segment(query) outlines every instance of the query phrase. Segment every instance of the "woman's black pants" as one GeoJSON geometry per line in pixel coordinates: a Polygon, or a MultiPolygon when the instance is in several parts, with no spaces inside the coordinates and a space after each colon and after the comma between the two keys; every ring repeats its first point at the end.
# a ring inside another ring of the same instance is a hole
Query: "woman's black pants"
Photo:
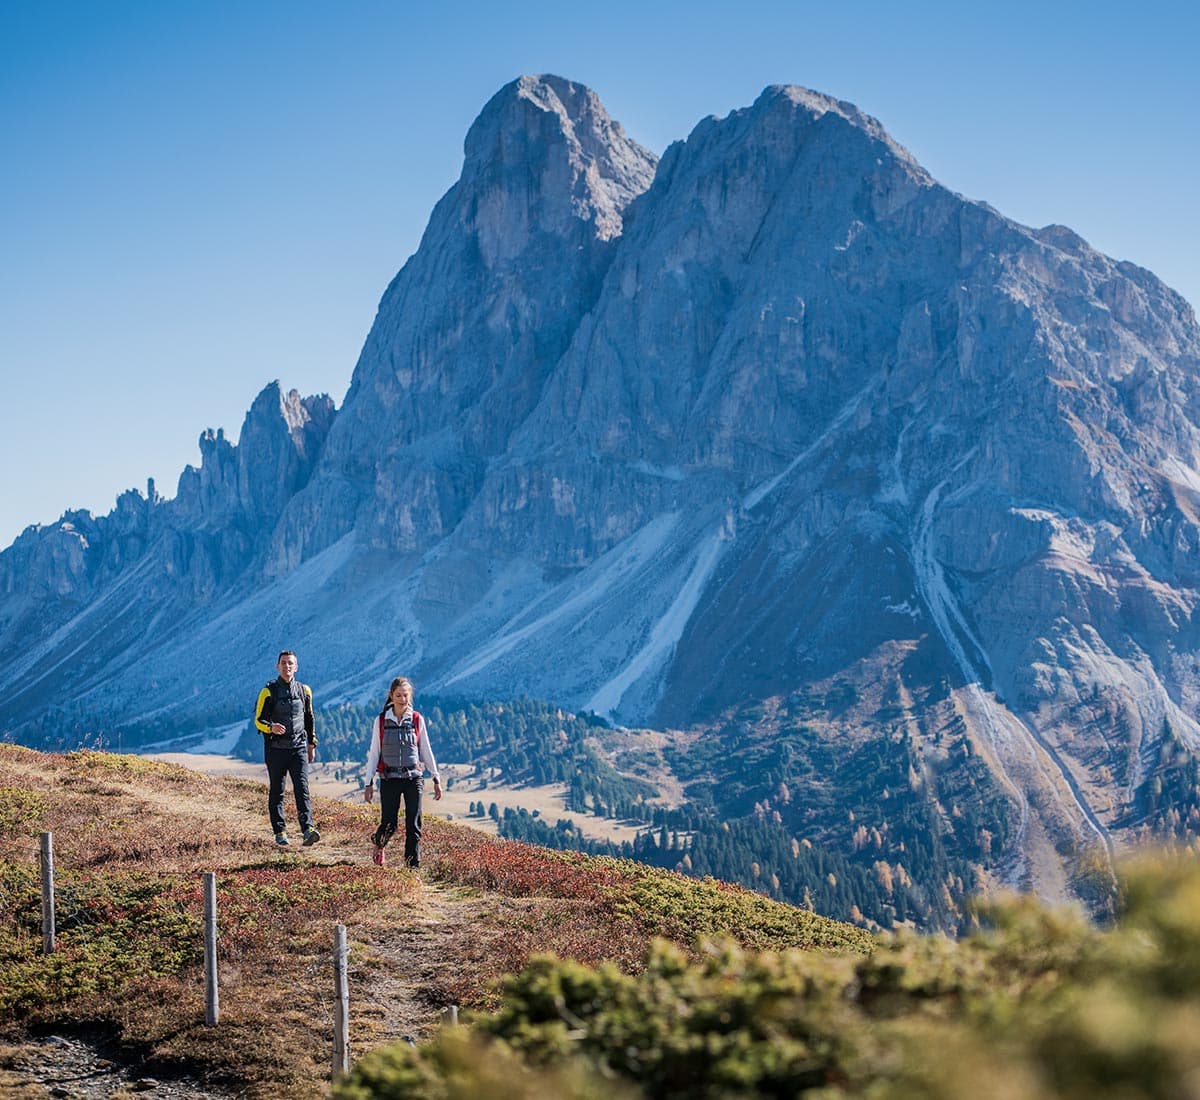
{"type": "Polygon", "coordinates": [[[423,778],[417,777],[408,779],[394,778],[382,778],[379,782],[381,819],[375,838],[378,845],[385,845],[397,829],[400,804],[403,798],[405,809],[405,866],[420,867],[420,843],[422,832],[422,813],[423,778]]]}

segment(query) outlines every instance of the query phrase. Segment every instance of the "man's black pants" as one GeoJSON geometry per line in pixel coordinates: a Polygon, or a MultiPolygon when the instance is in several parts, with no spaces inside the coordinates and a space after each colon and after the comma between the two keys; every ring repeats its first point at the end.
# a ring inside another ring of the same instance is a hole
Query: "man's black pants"
{"type": "Polygon", "coordinates": [[[376,838],[386,843],[397,829],[400,804],[403,797],[405,807],[405,848],[404,861],[407,866],[420,867],[420,843],[422,832],[422,808],[423,778],[417,777],[408,779],[394,778],[382,778],[379,782],[381,819],[376,838]]]}
{"type": "Polygon", "coordinates": [[[299,749],[289,747],[286,751],[267,747],[264,755],[269,777],[269,793],[268,808],[272,829],[277,833],[284,831],[286,826],[283,809],[285,778],[291,777],[298,819],[302,832],[313,826],[313,819],[308,780],[307,748],[299,749]]]}

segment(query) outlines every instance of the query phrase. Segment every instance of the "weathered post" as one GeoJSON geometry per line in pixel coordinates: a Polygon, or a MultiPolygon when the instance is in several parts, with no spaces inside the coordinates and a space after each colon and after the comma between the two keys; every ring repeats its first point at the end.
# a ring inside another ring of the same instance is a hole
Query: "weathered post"
{"type": "Polygon", "coordinates": [[[445,1025],[455,1026],[458,1024],[458,1005],[452,1004],[442,1009],[442,1018],[445,1025]]]}
{"type": "Polygon", "coordinates": [[[55,903],[53,848],[53,832],[42,832],[40,838],[40,868],[42,903],[42,920],[43,954],[54,953],[56,946],[55,903]]]}
{"type": "Polygon", "coordinates": [[[335,930],[333,955],[334,967],[334,1030],[332,1078],[336,1080],[350,1071],[347,958],[348,954],[345,925],[337,924],[335,930]]]}
{"type": "Polygon", "coordinates": [[[204,877],[204,890],[205,976],[206,1025],[215,1026],[219,1021],[219,1003],[217,957],[217,911],[216,872],[205,872],[204,877]]]}

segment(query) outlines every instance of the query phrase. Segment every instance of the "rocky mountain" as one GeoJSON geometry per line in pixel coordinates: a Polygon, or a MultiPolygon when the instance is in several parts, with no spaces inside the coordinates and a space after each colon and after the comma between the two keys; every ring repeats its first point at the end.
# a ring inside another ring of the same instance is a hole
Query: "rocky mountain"
{"type": "Polygon", "coordinates": [[[769,87],[751,107],[702,122],[658,160],[627,138],[589,89],[547,75],[514,81],[492,98],[467,136],[462,177],[435,208],[420,246],[386,290],[342,408],[268,387],[253,405],[236,447],[208,432],[173,501],[127,492],[107,518],[69,512],[57,525],[27,530],[0,558],[0,683],[4,729],[30,740],[87,722],[152,738],[240,715],[282,645],[295,647],[322,700],[365,700],[403,670],[424,690],[503,699],[523,693],[637,723],[713,730],[740,714],[768,739],[791,713],[827,745],[862,746],[883,738],[909,746],[909,789],[922,792],[953,840],[957,809],[938,791],[974,761],[1005,822],[955,841],[986,872],[1060,896],[1076,889],[1079,860],[1161,821],[1162,768],[1200,747],[1200,517],[1200,335],[1191,306],[1147,271],[1102,255],[1064,226],[1031,229],[946,189],[857,107],[796,87],[769,87]]]}

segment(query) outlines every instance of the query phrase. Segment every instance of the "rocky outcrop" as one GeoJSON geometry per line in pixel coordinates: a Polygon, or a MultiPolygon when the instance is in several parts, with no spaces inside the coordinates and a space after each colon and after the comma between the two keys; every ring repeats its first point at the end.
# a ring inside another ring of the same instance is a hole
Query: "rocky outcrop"
{"type": "MultiPolygon", "coordinates": [[[[87,668],[102,682],[118,670],[150,663],[155,650],[258,584],[271,535],[285,510],[310,477],[334,417],[334,404],[327,396],[304,398],[271,382],[252,404],[235,447],[220,430],[200,436],[201,466],[182,471],[175,499],[163,500],[151,479],[144,495],[133,489],[121,495],[109,516],[95,517],[86,512],[68,512],[57,524],[28,528],[0,558],[0,591],[5,595],[0,655],[6,686],[5,722],[11,729],[19,715],[37,724],[49,699],[57,698],[65,681],[87,686],[87,668]]],[[[136,717],[170,675],[153,676],[133,696],[97,692],[87,713],[101,716],[99,728],[136,717]]],[[[190,685],[189,698],[201,687],[190,685]]]]}
{"type": "Polygon", "coordinates": [[[496,94],[467,134],[462,178],[436,206],[419,249],[389,287],[359,359],[343,413],[332,431],[321,474],[278,535],[273,570],[279,574],[351,531],[375,548],[423,553],[453,531],[478,492],[488,465],[506,452],[511,437],[537,405],[546,382],[597,297],[629,203],[650,184],[656,161],[611,120],[592,91],[556,77],[522,77],[496,94]]]}

